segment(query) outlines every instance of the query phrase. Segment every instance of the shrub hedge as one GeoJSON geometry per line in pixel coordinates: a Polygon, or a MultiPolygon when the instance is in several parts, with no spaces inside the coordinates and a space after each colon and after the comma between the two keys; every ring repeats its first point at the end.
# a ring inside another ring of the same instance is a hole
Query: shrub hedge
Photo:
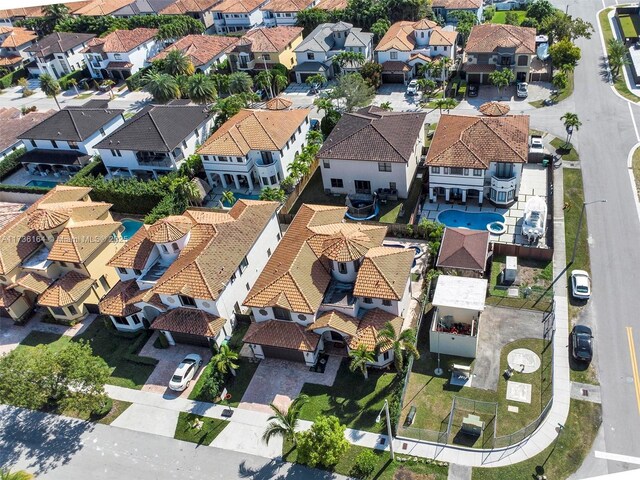
{"type": "Polygon", "coordinates": [[[50,191],[52,189],[49,187],[40,187],[24,186],[16,185],[0,184],[0,191],[10,192],[25,193],[30,193],[42,195],[50,191]]]}
{"type": "Polygon", "coordinates": [[[26,69],[22,68],[1,77],[0,78],[0,89],[7,88],[11,86],[16,83],[19,78],[27,78],[27,73],[26,69]]]}
{"type": "Polygon", "coordinates": [[[74,180],[89,176],[93,176],[106,175],[107,171],[100,157],[98,156],[74,175],[72,179],[67,183],[72,186],[74,180]]]}
{"type": "Polygon", "coordinates": [[[81,70],[77,70],[66,75],[60,78],[58,82],[62,91],[68,90],[73,87],[69,83],[70,79],[75,79],[78,83],[83,78],[90,77],[89,72],[87,68],[81,70]]]}
{"type": "Polygon", "coordinates": [[[0,181],[1,181],[21,168],[21,163],[19,159],[22,157],[26,150],[22,147],[21,147],[5,157],[0,163],[0,181]]]}
{"type": "Polygon", "coordinates": [[[153,72],[154,67],[153,64],[143,68],[137,72],[126,79],[125,82],[129,90],[130,91],[134,91],[142,88],[143,84],[143,78],[149,73],[153,72]]]}

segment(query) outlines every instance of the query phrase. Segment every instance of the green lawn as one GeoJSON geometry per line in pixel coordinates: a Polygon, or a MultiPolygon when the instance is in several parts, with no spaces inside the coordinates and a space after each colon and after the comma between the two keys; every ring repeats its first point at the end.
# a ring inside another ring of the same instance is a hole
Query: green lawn
{"type": "Polygon", "coordinates": [[[568,161],[573,162],[579,161],[579,156],[577,152],[571,143],[567,145],[565,144],[565,140],[559,138],[555,138],[549,143],[556,149],[555,153],[561,156],[564,161],[568,161]]]}
{"type": "Polygon", "coordinates": [[[185,412],[180,412],[174,435],[175,439],[196,443],[199,445],[208,445],[222,432],[229,422],[225,420],[215,419],[185,412]],[[195,423],[197,419],[203,425],[198,429],[195,423]]]}
{"type": "Polygon", "coordinates": [[[408,223],[411,215],[413,212],[420,197],[422,190],[422,179],[414,178],[409,194],[408,198],[403,200],[401,199],[396,202],[387,202],[387,204],[380,204],[380,211],[379,222],[384,223],[408,223]],[[401,209],[403,214],[400,215],[401,209]]]}
{"type": "Polygon", "coordinates": [[[618,17],[624,38],[637,38],[640,31],[640,16],[637,14],[619,14],[618,17]]]}
{"type": "MultiPolygon", "coordinates": [[[[574,88],[574,72],[568,72],[567,81],[567,86],[563,89],[559,89],[557,94],[551,97],[557,104],[572,95],[574,88]]],[[[544,106],[544,100],[537,100],[528,103],[536,108],[540,108],[544,106]]]]}
{"type": "Polygon", "coordinates": [[[382,373],[370,368],[369,379],[365,380],[360,372],[351,372],[348,367],[348,360],[343,360],[333,386],[329,387],[321,385],[307,383],[303,387],[301,393],[309,395],[310,400],[301,410],[301,419],[313,421],[320,415],[334,415],[350,428],[374,432],[380,432],[384,430],[382,423],[376,423],[376,418],[383,406],[384,399],[390,396],[394,386],[394,381],[402,381],[393,373],[382,373]]]}
{"type": "MultiPolygon", "coordinates": [[[[508,11],[496,11],[489,22],[495,24],[506,24],[506,16],[508,11]]],[[[516,14],[518,18],[518,25],[523,21],[526,16],[526,10],[513,10],[509,12],[511,12],[516,14]]]]}
{"type": "Polygon", "coordinates": [[[110,424],[133,403],[112,399],[112,408],[107,414],[102,417],[97,417],[90,412],[80,412],[73,410],[58,410],[51,413],[56,413],[65,416],[87,421],[91,421],[106,425],[110,424]]]}
{"type": "Polygon", "coordinates": [[[345,206],[345,195],[327,195],[324,191],[320,167],[318,168],[310,180],[294,205],[288,213],[295,215],[299,209],[303,204],[315,204],[326,205],[345,206]]]}
{"type": "Polygon", "coordinates": [[[577,400],[572,400],[568,419],[563,430],[556,441],[542,452],[526,461],[506,467],[492,468],[473,468],[472,480],[532,479],[536,478],[536,474],[544,472],[548,479],[565,479],[578,469],[588,454],[601,422],[601,408],[598,404],[577,400]]]}
{"type": "Polygon", "coordinates": [[[522,281],[521,287],[530,287],[531,293],[526,296],[523,288],[520,288],[520,297],[509,297],[506,289],[497,288],[498,278],[505,266],[506,261],[504,256],[495,256],[492,261],[491,275],[489,281],[489,295],[486,300],[488,304],[541,310],[546,311],[553,299],[553,292],[547,289],[550,285],[553,278],[553,267],[552,262],[540,262],[524,260],[520,260],[518,265],[522,281]]]}

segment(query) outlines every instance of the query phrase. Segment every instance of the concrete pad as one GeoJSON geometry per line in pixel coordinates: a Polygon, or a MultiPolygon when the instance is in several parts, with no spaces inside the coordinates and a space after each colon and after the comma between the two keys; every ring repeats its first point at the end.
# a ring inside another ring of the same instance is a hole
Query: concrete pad
{"type": "Polygon", "coordinates": [[[518,413],[519,411],[519,407],[510,405],[508,407],[508,412],[514,413],[518,413]]]}
{"type": "Polygon", "coordinates": [[[532,387],[531,384],[522,383],[520,382],[508,381],[507,384],[506,399],[510,401],[515,401],[530,404],[531,402],[532,387]]]}
{"type": "Polygon", "coordinates": [[[538,370],[541,365],[540,357],[531,350],[523,348],[513,349],[509,354],[507,358],[509,366],[513,369],[521,373],[532,373],[538,370]]]}
{"type": "Polygon", "coordinates": [[[281,437],[275,437],[270,440],[269,444],[265,444],[262,439],[264,431],[264,426],[254,426],[232,422],[224,428],[209,446],[270,458],[281,456],[283,442],[281,437]]]}
{"type": "Polygon", "coordinates": [[[516,286],[515,288],[509,288],[507,291],[508,296],[511,297],[518,298],[519,296],[519,290],[516,286]]]}
{"type": "Polygon", "coordinates": [[[111,425],[131,430],[153,434],[173,438],[178,419],[179,412],[146,405],[137,404],[133,404],[122,413],[111,425]]]}

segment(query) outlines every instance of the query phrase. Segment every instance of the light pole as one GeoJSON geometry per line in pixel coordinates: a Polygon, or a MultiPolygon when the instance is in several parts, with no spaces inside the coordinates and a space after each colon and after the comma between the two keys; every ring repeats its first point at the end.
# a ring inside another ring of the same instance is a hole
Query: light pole
{"type": "Polygon", "coordinates": [[[585,211],[587,206],[596,203],[605,203],[608,201],[605,199],[601,199],[588,202],[583,202],[581,213],[579,219],[578,226],[575,237],[574,242],[572,256],[568,266],[572,265],[574,263],[576,252],[578,240],[579,239],[585,211]]]}
{"type": "Polygon", "coordinates": [[[376,423],[379,423],[381,420],[381,416],[383,411],[385,412],[387,431],[388,436],[389,440],[390,450],[390,454],[391,460],[395,460],[395,457],[393,443],[393,438],[391,426],[389,410],[388,403],[387,399],[385,399],[383,407],[379,413],[376,419],[376,423]]]}

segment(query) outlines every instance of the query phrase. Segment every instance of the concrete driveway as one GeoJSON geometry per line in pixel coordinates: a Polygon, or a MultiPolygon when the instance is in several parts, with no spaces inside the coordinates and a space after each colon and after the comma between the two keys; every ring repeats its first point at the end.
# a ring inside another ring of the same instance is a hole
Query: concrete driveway
{"type": "Polygon", "coordinates": [[[157,393],[167,397],[176,398],[187,398],[190,394],[212,356],[212,352],[209,348],[183,344],[178,344],[165,349],[158,349],[152,346],[159,334],[157,331],[147,342],[138,355],[151,357],[157,359],[159,362],[151,374],[142,388],[142,391],[157,393]],[[168,388],[169,382],[176,368],[183,358],[189,353],[195,353],[201,356],[203,360],[202,366],[199,370],[187,389],[181,392],[176,392],[168,388]]]}
{"type": "Polygon", "coordinates": [[[178,420],[179,412],[147,405],[137,404],[132,404],[117,418],[112,422],[112,426],[173,438],[178,420]]]}

